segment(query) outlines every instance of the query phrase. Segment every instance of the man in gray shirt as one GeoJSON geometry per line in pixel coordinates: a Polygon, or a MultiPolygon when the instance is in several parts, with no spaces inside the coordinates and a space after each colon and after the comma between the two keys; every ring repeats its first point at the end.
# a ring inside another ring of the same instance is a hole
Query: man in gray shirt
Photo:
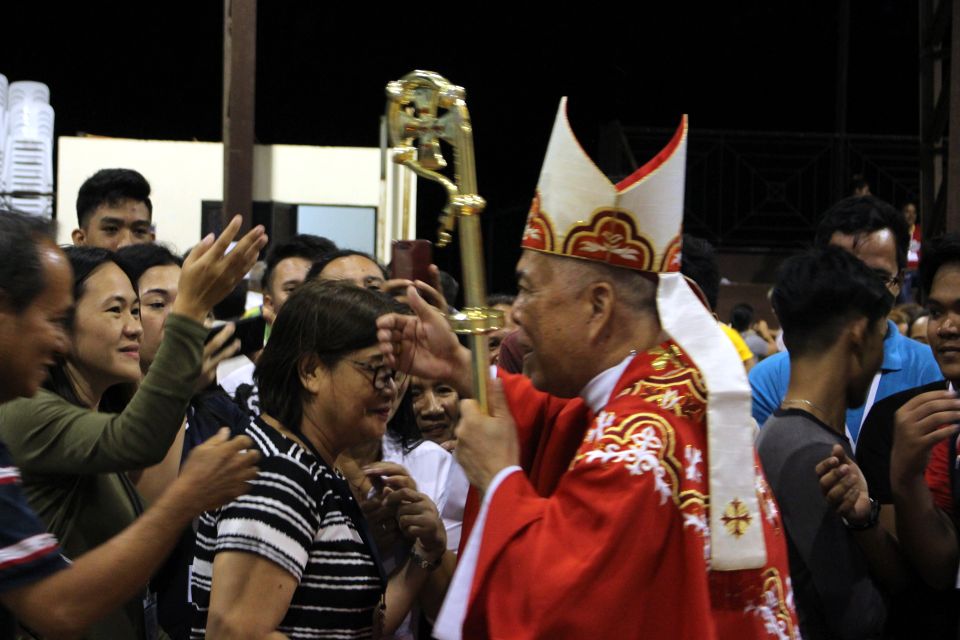
{"type": "Polygon", "coordinates": [[[884,599],[877,582],[879,556],[864,552],[883,547],[887,535],[876,527],[877,512],[865,494],[857,510],[843,511],[853,520],[844,520],[824,497],[816,469],[819,463],[833,456],[852,459],[853,453],[844,432],[846,408],[862,405],[872,379],[882,363],[886,320],[893,299],[878,276],[858,259],[838,248],[828,247],[789,259],[782,267],[772,300],[791,354],[790,386],[779,410],[765,422],[756,444],[761,463],[777,500],[786,530],[792,582],[803,638],[880,638],[886,617],[884,599]]]}

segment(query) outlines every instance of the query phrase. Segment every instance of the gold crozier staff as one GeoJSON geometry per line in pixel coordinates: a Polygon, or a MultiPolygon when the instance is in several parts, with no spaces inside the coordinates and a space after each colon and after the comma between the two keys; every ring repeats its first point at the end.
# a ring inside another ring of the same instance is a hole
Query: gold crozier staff
{"type": "Polygon", "coordinates": [[[473,394],[485,412],[488,406],[486,384],[489,362],[487,333],[499,329],[503,324],[503,312],[486,307],[486,290],[479,215],[486,203],[477,193],[471,122],[463,88],[452,84],[434,72],[417,70],[387,85],[387,120],[391,143],[397,150],[395,161],[409,168],[420,176],[440,183],[447,190],[448,202],[441,216],[437,246],[442,247],[448,244],[457,219],[460,223],[461,260],[466,308],[449,318],[453,331],[468,335],[472,356],[473,394]],[[447,166],[439,144],[441,139],[454,148],[454,180],[439,172],[447,166]]]}

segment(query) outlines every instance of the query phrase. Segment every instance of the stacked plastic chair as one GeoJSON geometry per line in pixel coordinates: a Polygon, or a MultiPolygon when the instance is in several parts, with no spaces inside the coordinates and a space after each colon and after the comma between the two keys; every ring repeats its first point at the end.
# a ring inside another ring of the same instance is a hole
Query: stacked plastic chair
{"type": "Polygon", "coordinates": [[[4,165],[3,161],[6,136],[6,129],[8,94],[8,80],[5,75],[0,74],[0,176],[2,176],[2,169],[4,165]]]}
{"type": "Polygon", "coordinates": [[[53,166],[52,162],[54,111],[49,102],[49,89],[44,83],[29,81],[12,82],[7,87],[5,77],[0,85],[0,91],[4,94],[0,99],[5,105],[2,126],[2,155],[0,159],[0,191],[4,207],[32,214],[51,217],[53,208],[53,166]]]}

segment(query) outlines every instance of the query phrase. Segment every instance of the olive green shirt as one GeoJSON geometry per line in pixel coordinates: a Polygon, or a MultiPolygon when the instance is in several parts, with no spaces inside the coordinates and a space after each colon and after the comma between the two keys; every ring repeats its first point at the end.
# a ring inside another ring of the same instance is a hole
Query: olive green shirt
{"type": "MultiPolygon", "coordinates": [[[[200,370],[206,328],[182,316],[170,315],[166,321],[164,338],[151,367],[125,410],[119,414],[99,413],[73,404],[44,389],[32,398],[23,398],[0,405],[0,439],[6,444],[22,475],[23,487],[31,506],[59,540],[66,556],[73,559],[107,541],[131,524],[143,509],[140,498],[125,472],[151,467],[163,459],[179,431],[200,370]]],[[[143,597],[137,597],[90,629],[84,638],[110,640],[141,640],[145,637],[143,597]]]]}

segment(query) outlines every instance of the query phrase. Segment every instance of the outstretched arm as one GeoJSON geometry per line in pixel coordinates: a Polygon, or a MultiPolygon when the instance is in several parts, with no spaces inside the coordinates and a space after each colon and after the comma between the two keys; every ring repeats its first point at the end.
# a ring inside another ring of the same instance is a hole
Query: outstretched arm
{"type": "Polygon", "coordinates": [[[207,332],[202,324],[209,310],[231,290],[255,262],[258,250],[267,241],[261,226],[246,234],[228,254],[226,249],[239,230],[240,220],[237,216],[216,241],[211,234],[197,246],[184,263],[179,282],[179,292],[166,326],[164,337],[156,360],[131,401],[121,414],[101,413],[72,405],[52,394],[42,392],[34,398],[14,400],[0,408],[0,427],[5,442],[24,471],[45,474],[93,474],[136,470],[160,463],[179,431],[189,399],[194,393],[193,385],[200,372],[203,340],[207,332]]]}
{"type": "Polygon", "coordinates": [[[443,381],[454,386],[462,398],[472,396],[472,375],[469,350],[461,345],[442,314],[422,298],[415,286],[407,288],[407,301],[416,314],[412,316],[394,313],[381,316],[377,321],[379,344],[387,363],[404,371],[426,378],[443,381]]]}
{"type": "Polygon", "coordinates": [[[259,453],[251,449],[253,442],[244,435],[228,441],[229,431],[225,429],[193,451],[180,477],[144,514],[125,530],[104,544],[77,559],[70,567],[31,584],[0,593],[0,602],[27,626],[48,638],[77,638],[87,627],[134,596],[147,582],[163,561],[191,520],[205,510],[229,501],[247,490],[247,481],[256,476],[259,453]]]}

